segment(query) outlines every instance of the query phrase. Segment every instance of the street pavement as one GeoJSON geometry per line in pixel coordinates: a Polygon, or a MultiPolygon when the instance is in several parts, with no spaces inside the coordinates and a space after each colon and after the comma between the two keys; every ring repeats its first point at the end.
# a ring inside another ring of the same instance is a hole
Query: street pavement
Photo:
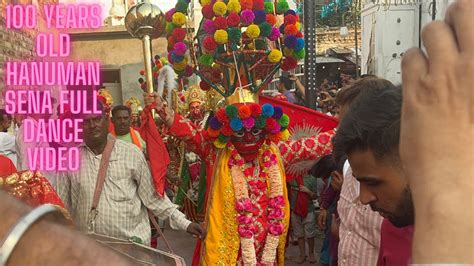
{"type": "MultiPolygon", "coordinates": [[[[164,234],[171,246],[171,247],[176,254],[184,258],[186,262],[186,265],[191,265],[196,239],[185,232],[181,231],[177,231],[167,228],[166,227],[164,234]]],[[[291,266],[306,265],[319,265],[316,263],[311,264],[306,261],[305,263],[301,264],[297,264],[295,261],[298,255],[299,255],[298,246],[290,244],[287,249],[286,256],[285,265],[291,266]]],[[[323,234],[317,229],[317,236],[315,240],[315,250],[316,258],[319,259],[320,250],[322,245],[323,238],[323,234]]],[[[158,249],[165,251],[167,251],[166,245],[158,237],[158,249]]]]}

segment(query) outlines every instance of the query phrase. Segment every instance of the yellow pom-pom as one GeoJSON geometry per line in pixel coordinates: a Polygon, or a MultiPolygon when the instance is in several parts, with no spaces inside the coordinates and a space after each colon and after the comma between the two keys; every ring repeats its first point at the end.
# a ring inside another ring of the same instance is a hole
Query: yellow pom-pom
{"type": "Polygon", "coordinates": [[[213,10],[215,15],[218,16],[222,16],[226,14],[227,10],[227,5],[223,2],[216,2],[213,6],[213,10]]]}
{"type": "Polygon", "coordinates": [[[175,62],[173,65],[173,69],[177,71],[182,71],[186,68],[188,61],[186,57],[180,62],[175,62]]]}
{"type": "Polygon", "coordinates": [[[247,27],[246,33],[249,38],[254,39],[258,38],[260,35],[260,29],[257,25],[253,24],[252,24],[247,27]]]}
{"type": "Polygon", "coordinates": [[[172,17],[172,21],[175,25],[180,26],[184,25],[186,22],[186,17],[183,13],[179,12],[176,12],[172,17]]]}
{"type": "Polygon", "coordinates": [[[275,63],[280,62],[280,61],[282,57],[282,52],[280,50],[276,49],[272,49],[270,53],[268,55],[268,59],[270,63],[275,63]]]}
{"type": "Polygon", "coordinates": [[[202,6],[203,6],[207,5],[211,3],[211,0],[200,0],[201,7],[202,6]]]}
{"type": "Polygon", "coordinates": [[[298,31],[301,31],[301,27],[302,27],[300,22],[296,22],[296,24],[295,25],[298,31]]]}
{"type": "Polygon", "coordinates": [[[239,2],[240,1],[234,0],[230,0],[227,5],[227,10],[230,12],[234,12],[239,13],[241,10],[241,6],[239,2]]]}
{"type": "Polygon", "coordinates": [[[283,130],[285,131],[280,132],[281,141],[285,141],[289,139],[290,135],[290,134],[288,130],[288,129],[283,130]]]}
{"type": "Polygon", "coordinates": [[[223,143],[221,142],[217,139],[213,142],[216,148],[221,149],[225,147],[226,145],[226,143],[223,143]]]}
{"type": "Polygon", "coordinates": [[[224,30],[217,30],[214,34],[214,40],[219,44],[224,44],[228,42],[228,33],[224,30]]]}

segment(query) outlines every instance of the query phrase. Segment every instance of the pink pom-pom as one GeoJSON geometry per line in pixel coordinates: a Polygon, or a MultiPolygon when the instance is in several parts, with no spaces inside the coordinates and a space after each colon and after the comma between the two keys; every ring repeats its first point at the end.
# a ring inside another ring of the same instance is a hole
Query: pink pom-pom
{"type": "Polygon", "coordinates": [[[174,52],[177,56],[182,56],[186,53],[187,49],[187,46],[182,42],[177,42],[174,46],[173,48],[174,52]]]}
{"type": "Polygon", "coordinates": [[[214,34],[216,30],[215,26],[214,21],[210,20],[211,19],[206,19],[204,22],[204,23],[203,27],[206,33],[210,35],[212,35],[214,34]]]}
{"type": "Polygon", "coordinates": [[[271,32],[267,38],[271,41],[276,41],[280,36],[280,32],[278,28],[274,27],[273,27],[271,32]]]}
{"type": "Polygon", "coordinates": [[[245,25],[249,25],[254,22],[255,17],[254,12],[251,10],[243,10],[241,13],[241,22],[245,25]]]}
{"type": "Polygon", "coordinates": [[[255,119],[252,117],[242,120],[243,126],[248,129],[250,129],[254,127],[255,123],[255,119]]]}
{"type": "Polygon", "coordinates": [[[171,9],[165,13],[165,20],[168,22],[172,22],[172,16],[173,16],[175,12],[175,8],[173,8],[171,9]]]}

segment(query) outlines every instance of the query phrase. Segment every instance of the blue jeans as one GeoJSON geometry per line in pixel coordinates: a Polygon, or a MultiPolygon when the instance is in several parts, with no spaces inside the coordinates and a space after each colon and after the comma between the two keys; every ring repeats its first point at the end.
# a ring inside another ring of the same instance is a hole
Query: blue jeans
{"type": "Polygon", "coordinates": [[[323,242],[322,249],[321,247],[320,263],[322,264],[331,265],[332,261],[331,263],[330,243],[331,229],[330,231],[332,220],[332,214],[334,213],[337,206],[337,202],[333,202],[330,206],[327,211],[326,223],[325,236],[323,242]]]}

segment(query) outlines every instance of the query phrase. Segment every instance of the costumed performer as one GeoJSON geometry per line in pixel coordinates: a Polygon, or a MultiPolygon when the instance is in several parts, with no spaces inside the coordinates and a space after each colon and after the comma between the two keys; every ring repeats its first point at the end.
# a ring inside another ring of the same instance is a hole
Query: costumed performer
{"type": "Polygon", "coordinates": [[[143,112],[150,112],[154,107],[169,128],[169,133],[186,141],[188,147],[205,160],[207,177],[206,200],[206,218],[207,234],[203,243],[198,243],[192,265],[255,265],[259,263],[271,265],[284,263],[285,242],[289,219],[289,207],[285,182],[284,166],[302,160],[315,159],[331,152],[330,137],[334,134],[332,130],[319,135],[294,141],[280,142],[288,138],[288,116],[282,113],[281,108],[266,104],[262,106],[255,103],[256,96],[243,89],[227,99],[229,104],[226,108],[220,109],[210,120],[210,126],[207,131],[197,128],[195,124],[164,106],[160,98],[153,94],[144,95],[146,106],[143,112]],[[243,94],[247,96],[238,97],[243,94]]]}

